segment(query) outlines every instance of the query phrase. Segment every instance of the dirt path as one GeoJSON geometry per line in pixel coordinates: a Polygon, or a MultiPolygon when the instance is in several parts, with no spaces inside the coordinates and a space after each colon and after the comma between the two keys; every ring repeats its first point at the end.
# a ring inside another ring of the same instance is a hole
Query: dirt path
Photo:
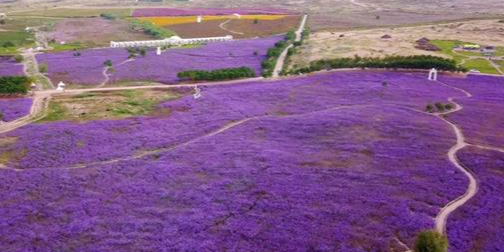
{"type": "Polygon", "coordinates": [[[110,67],[105,67],[103,71],[102,70],[102,74],[104,77],[105,78],[104,81],[103,81],[95,88],[101,88],[105,86],[108,82],[110,79],[110,75],[106,73],[109,71],[110,67]]]}
{"type": "MultiPolygon", "coordinates": [[[[446,232],[446,223],[449,215],[467,202],[477,193],[478,185],[475,175],[458,160],[457,153],[460,150],[470,145],[466,143],[464,135],[461,129],[455,124],[444,118],[444,116],[461,110],[464,108],[453,100],[460,97],[453,97],[448,99],[451,103],[455,105],[455,109],[447,112],[434,114],[438,118],[451,126],[456,136],[456,144],[449,150],[448,155],[450,162],[462,172],[469,180],[469,184],[465,193],[461,196],[450,202],[440,210],[435,219],[435,225],[437,232],[445,234],[446,232]]],[[[464,93],[467,98],[473,97],[470,93],[462,89],[450,86],[439,81],[440,84],[464,93]]]]}
{"type": "MultiPolygon", "coordinates": [[[[283,70],[285,62],[288,52],[293,46],[293,44],[290,44],[290,45],[286,47],[279,57],[277,61],[274,69],[272,75],[273,78],[277,78],[280,76],[280,72],[283,70]]],[[[302,38],[302,34],[305,28],[308,16],[308,15],[305,14],[298,29],[297,29],[295,33],[296,35],[295,42],[299,42],[302,38]]]]}
{"type": "Polygon", "coordinates": [[[32,106],[29,114],[23,117],[13,121],[1,124],[0,127],[0,134],[6,133],[14,130],[29,124],[44,117],[48,107],[51,96],[50,94],[39,93],[35,93],[33,100],[32,106]]]}
{"type": "Polygon", "coordinates": [[[225,31],[229,32],[233,34],[242,35],[244,35],[244,33],[240,32],[235,32],[237,31],[230,30],[226,28],[225,29],[225,25],[232,21],[232,19],[228,19],[230,20],[225,21],[219,25],[220,28],[225,31]]]}

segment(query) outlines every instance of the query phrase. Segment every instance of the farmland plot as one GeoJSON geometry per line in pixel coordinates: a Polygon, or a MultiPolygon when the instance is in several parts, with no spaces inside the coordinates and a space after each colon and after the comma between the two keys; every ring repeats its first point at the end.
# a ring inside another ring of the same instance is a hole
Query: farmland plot
{"type": "Polygon", "coordinates": [[[0,244],[10,250],[22,250],[35,239],[39,249],[53,250],[118,251],[158,250],[164,248],[179,251],[231,250],[238,251],[393,251],[407,251],[419,230],[434,227],[433,218],[445,204],[464,193],[468,180],[446,159],[446,152],[455,142],[453,131],[446,123],[423,111],[425,105],[459,95],[457,90],[427,81],[423,74],[375,72],[338,72],[271,82],[254,82],[229,86],[202,87],[202,97],[196,100],[190,95],[159,103],[157,109],[171,112],[117,120],[102,120],[79,123],[64,121],[33,124],[9,133],[3,137],[17,139],[14,143],[0,146],[0,153],[24,153],[2,161],[5,169],[0,170],[1,228],[0,244]]]}

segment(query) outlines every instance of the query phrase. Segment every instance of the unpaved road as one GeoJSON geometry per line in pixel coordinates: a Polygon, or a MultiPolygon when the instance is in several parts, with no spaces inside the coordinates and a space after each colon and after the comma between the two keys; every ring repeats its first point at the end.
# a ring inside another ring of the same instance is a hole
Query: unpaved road
{"type": "MultiPolygon", "coordinates": [[[[450,202],[440,210],[435,219],[435,223],[436,231],[443,234],[446,234],[446,223],[450,214],[469,201],[477,193],[478,185],[475,175],[458,160],[456,152],[470,145],[465,140],[462,130],[455,124],[444,118],[445,115],[459,111],[464,108],[453,100],[456,98],[454,97],[448,99],[451,103],[455,105],[455,109],[448,112],[435,114],[435,116],[451,126],[454,131],[457,140],[455,145],[449,150],[448,155],[450,162],[462,172],[469,180],[469,185],[465,193],[461,196],[450,202]]],[[[456,88],[440,82],[439,83],[450,88],[463,92],[467,98],[473,97],[470,93],[462,89],[456,88]]]]}
{"type": "MultiPolygon", "coordinates": [[[[283,70],[285,62],[289,49],[293,47],[293,45],[292,44],[287,47],[284,50],[279,57],[276,64],[273,72],[272,75],[273,78],[277,78],[280,76],[280,72],[283,70]]],[[[305,28],[308,16],[305,14],[298,29],[295,33],[296,33],[296,35],[295,42],[299,42],[302,38],[302,34],[305,28]]]]}

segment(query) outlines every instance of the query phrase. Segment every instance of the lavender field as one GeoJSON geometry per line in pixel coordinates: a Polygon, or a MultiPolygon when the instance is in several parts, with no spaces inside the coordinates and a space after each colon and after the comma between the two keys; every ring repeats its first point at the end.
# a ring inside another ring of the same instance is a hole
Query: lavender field
{"type": "Polygon", "coordinates": [[[0,120],[6,122],[12,121],[27,115],[30,111],[32,103],[32,100],[29,98],[0,98],[0,112],[2,116],[0,120]]]}
{"type": "Polygon", "coordinates": [[[209,44],[199,48],[179,49],[170,49],[157,56],[155,50],[149,50],[145,56],[138,55],[135,59],[128,59],[129,53],[124,49],[94,49],[80,51],[81,56],[75,56],[73,51],[42,54],[37,55],[37,60],[48,65],[48,76],[54,83],[63,82],[76,85],[97,85],[103,82],[106,78],[103,73],[104,69],[104,61],[112,60],[114,71],[110,75],[110,82],[143,81],[154,81],[169,84],[178,82],[177,73],[182,71],[199,69],[208,70],[241,66],[249,67],[255,70],[258,76],[261,72],[261,62],[266,56],[267,49],[273,46],[281,37],[275,36],[270,38],[239,40],[235,41],[209,44]]]}
{"type": "Polygon", "coordinates": [[[458,101],[464,108],[463,112],[454,114],[449,116],[450,120],[461,126],[467,138],[469,143],[486,145],[504,148],[504,131],[499,129],[504,129],[504,117],[499,116],[504,110],[504,78],[500,77],[476,76],[470,76],[466,78],[441,78],[442,82],[455,87],[460,88],[470,93],[473,97],[458,99],[458,101]]]}
{"type": "Polygon", "coordinates": [[[495,151],[482,150],[477,148],[472,147],[462,151],[459,157],[464,165],[471,168],[477,176],[480,182],[480,188],[476,197],[458,211],[454,213],[448,225],[448,235],[453,247],[451,251],[464,252],[493,251],[500,251],[504,246],[504,226],[501,224],[504,217],[504,153],[495,151]]]}
{"type": "Polygon", "coordinates": [[[231,15],[235,14],[246,15],[272,14],[279,15],[290,14],[294,12],[286,10],[278,9],[267,8],[269,9],[249,8],[250,9],[242,8],[192,8],[188,9],[174,8],[141,8],[134,10],[132,16],[135,17],[145,17],[168,16],[184,16],[207,15],[231,15]]]}
{"type": "Polygon", "coordinates": [[[423,112],[426,104],[446,101],[448,97],[460,96],[460,91],[425,80],[423,73],[355,72],[332,73],[265,82],[252,82],[227,86],[202,87],[202,98],[195,100],[191,95],[160,103],[157,109],[170,112],[119,120],[105,120],[80,123],[65,121],[29,125],[2,136],[16,141],[0,146],[1,153],[24,153],[3,161],[0,178],[0,246],[9,251],[318,251],[405,251],[412,246],[417,231],[434,227],[433,218],[444,205],[465,192],[468,179],[447,160],[446,153],[455,143],[455,136],[450,126],[436,117],[423,112]]]}
{"type": "Polygon", "coordinates": [[[23,65],[15,62],[15,61],[12,57],[0,56],[0,76],[25,75],[24,74],[23,69],[23,65]]]}

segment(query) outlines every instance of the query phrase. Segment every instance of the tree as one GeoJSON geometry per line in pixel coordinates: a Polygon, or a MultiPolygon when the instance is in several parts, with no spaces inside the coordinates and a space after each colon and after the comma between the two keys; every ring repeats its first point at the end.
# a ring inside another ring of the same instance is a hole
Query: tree
{"type": "Polygon", "coordinates": [[[415,244],[414,251],[417,252],[446,252],[448,247],[448,242],[446,237],[439,233],[433,230],[429,230],[427,231],[423,231],[418,234],[415,244]]]}
{"type": "Polygon", "coordinates": [[[448,111],[453,109],[453,106],[450,104],[445,104],[444,109],[448,111]]]}
{"type": "Polygon", "coordinates": [[[146,49],[145,48],[141,48],[140,50],[139,48],[139,52],[141,56],[145,57],[146,55],[146,49]]]}
{"type": "Polygon", "coordinates": [[[445,107],[442,103],[435,103],[435,107],[436,107],[438,111],[442,112],[444,111],[445,107]]]}
{"type": "Polygon", "coordinates": [[[2,76],[4,77],[0,77],[0,94],[5,95],[26,94],[28,91],[30,86],[31,80],[31,79],[25,76],[2,76]]]}
{"type": "Polygon", "coordinates": [[[3,19],[0,19],[0,25],[5,25],[6,23],[7,22],[3,19]]]}
{"type": "Polygon", "coordinates": [[[253,23],[256,24],[260,23],[259,22],[259,19],[255,18],[257,19],[254,19],[253,23]]]}
{"type": "Polygon", "coordinates": [[[431,104],[428,104],[426,107],[426,111],[428,112],[432,112],[434,108],[431,104]]]}

